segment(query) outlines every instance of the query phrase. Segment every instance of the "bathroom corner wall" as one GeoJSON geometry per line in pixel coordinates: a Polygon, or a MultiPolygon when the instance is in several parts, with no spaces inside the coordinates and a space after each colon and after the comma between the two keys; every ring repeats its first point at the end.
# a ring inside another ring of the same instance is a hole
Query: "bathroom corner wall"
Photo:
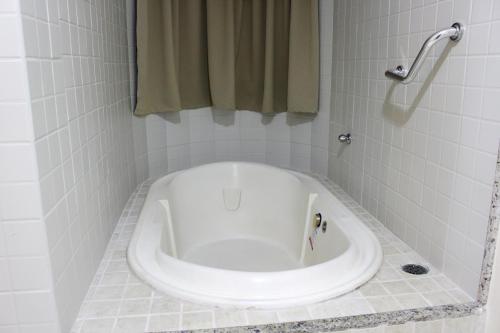
{"type": "Polygon", "coordinates": [[[500,2],[491,0],[398,1],[374,0],[365,5],[359,1],[335,0],[332,100],[330,131],[330,147],[329,176],[408,244],[453,279],[472,296],[476,294],[481,266],[496,157],[500,135],[500,2]],[[432,51],[415,82],[408,85],[398,84],[384,77],[385,70],[400,64],[407,66],[412,62],[424,40],[434,32],[450,26],[457,21],[464,23],[466,27],[464,38],[455,46],[443,41],[432,51]],[[341,146],[336,139],[339,134],[349,131],[354,135],[351,146],[341,146]]]}
{"type": "Polygon", "coordinates": [[[331,94],[332,72],[332,49],[334,10],[334,1],[330,0],[320,0],[320,71],[320,91],[319,112],[312,122],[311,135],[311,160],[310,171],[317,174],[323,175],[327,175],[329,152],[329,133],[331,94]]]}
{"type": "Polygon", "coordinates": [[[129,196],[137,184],[134,157],[125,3],[119,1],[57,0],[2,0],[0,6],[0,183],[0,331],[18,332],[68,332],[97,268],[113,229],[129,196]]]}
{"type": "MultiPolygon", "coordinates": [[[[133,117],[132,122],[132,127],[134,146],[134,157],[136,169],[136,177],[138,184],[149,178],[148,156],[146,132],[146,123],[144,117],[133,117]]],[[[134,110],[136,102],[136,69],[136,47],[135,32],[136,10],[136,0],[126,0],[126,11],[127,33],[128,48],[130,95],[131,109],[134,110]]]]}
{"type": "Polygon", "coordinates": [[[50,267],[50,253],[47,245],[46,234],[40,195],[35,148],[35,142],[29,98],[29,90],[24,49],[20,8],[18,0],[1,0],[0,5],[0,189],[0,332],[58,332],[59,328],[50,267]]]}
{"type": "MultiPolygon", "coordinates": [[[[267,163],[273,165],[326,175],[328,163],[328,127],[330,115],[331,50],[332,42],[333,2],[329,0],[320,0],[320,24],[321,54],[320,110],[316,116],[284,113],[269,115],[248,111],[218,111],[207,108],[174,113],[156,114],[134,119],[135,157],[139,178],[151,177],[156,178],[170,172],[209,162],[232,160],[238,160],[267,163]]],[[[129,24],[131,53],[135,48],[133,44],[133,24],[129,24]]],[[[135,70],[131,65],[131,78],[135,80],[135,70]]],[[[135,12],[128,20],[132,23],[135,12]]]]}

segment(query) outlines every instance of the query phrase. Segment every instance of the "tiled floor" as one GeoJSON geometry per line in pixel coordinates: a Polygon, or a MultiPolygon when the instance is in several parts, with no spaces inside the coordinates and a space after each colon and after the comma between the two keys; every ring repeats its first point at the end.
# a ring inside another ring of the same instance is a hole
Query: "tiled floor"
{"type": "Polygon", "coordinates": [[[444,275],[431,268],[430,273],[421,278],[402,272],[400,266],[405,263],[421,263],[429,266],[425,261],[342,191],[338,186],[326,181],[321,181],[368,226],[372,229],[379,239],[384,251],[384,263],[374,278],[360,288],[343,296],[319,303],[306,306],[283,309],[276,311],[254,310],[223,310],[216,307],[193,303],[173,298],[153,290],[136,278],[129,268],[126,261],[126,248],[134,230],[136,221],[149,187],[149,182],[144,183],[133,193],[126,206],[113,234],[103,259],[81,308],[71,333],[105,333],[147,332],[238,326],[335,317],[414,308],[433,305],[460,303],[472,300],[444,275]]]}

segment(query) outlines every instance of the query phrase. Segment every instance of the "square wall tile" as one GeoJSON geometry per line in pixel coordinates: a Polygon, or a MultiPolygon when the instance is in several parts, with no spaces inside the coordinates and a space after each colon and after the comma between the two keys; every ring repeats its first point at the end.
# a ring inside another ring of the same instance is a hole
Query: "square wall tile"
{"type": "Polygon", "coordinates": [[[34,290],[47,290],[51,288],[50,263],[47,257],[37,257],[35,258],[13,258],[9,259],[9,266],[13,289],[21,291],[34,290]]]}
{"type": "Polygon", "coordinates": [[[43,223],[39,221],[16,221],[12,222],[4,222],[3,225],[6,250],[9,256],[44,256],[48,254],[45,230],[43,223]]]}
{"type": "Polygon", "coordinates": [[[16,184],[0,184],[0,213],[4,221],[5,220],[14,220],[37,219],[42,218],[42,212],[41,208],[39,186],[34,183],[20,183],[16,184]]]}
{"type": "Polygon", "coordinates": [[[8,260],[3,258],[0,258],[0,292],[10,291],[12,287],[11,282],[10,274],[9,271],[8,260]]]}
{"type": "Polygon", "coordinates": [[[27,79],[26,70],[22,61],[20,60],[11,60],[7,61],[0,61],[0,77],[3,78],[0,82],[0,100],[7,101],[25,101],[27,97],[28,86],[27,79]],[[4,79],[9,78],[8,80],[4,79]]]}
{"type": "Polygon", "coordinates": [[[34,323],[55,321],[57,317],[54,299],[52,294],[49,292],[36,292],[26,293],[20,292],[14,294],[18,323],[34,323]]]}
{"type": "Polygon", "coordinates": [[[29,141],[33,139],[33,137],[30,113],[27,104],[20,103],[18,104],[6,104],[0,102],[0,142],[12,142],[29,141]]]}
{"type": "Polygon", "coordinates": [[[3,309],[0,312],[0,325],[14,324],[17,322],[16,311],[14,300],[14,295],[10,293],[0,293],[0,309],[3,309]]]}
{"type": "Polygon", "coordinates": [[[32,144],[10,144],[6,145],[0,143],[0,182],[14,182],[33,181],[38,178],[37,167],[34,148],[32,144]]]}
{"type": "Polygon", "coordinates": [[[16,0],[3,0],[0,5],[0,13],[17,13],[18,11],[19,2],[16,0]]]}
{"type": "Polygon", "coordinates": [[[21,26],[18,19],[15,15],[10,16],[0,16],[0,45],[2,45],[2,48],[0,48],[0,58],[5,57],[18,57],[22,56],[22,39],[21,26]]]}

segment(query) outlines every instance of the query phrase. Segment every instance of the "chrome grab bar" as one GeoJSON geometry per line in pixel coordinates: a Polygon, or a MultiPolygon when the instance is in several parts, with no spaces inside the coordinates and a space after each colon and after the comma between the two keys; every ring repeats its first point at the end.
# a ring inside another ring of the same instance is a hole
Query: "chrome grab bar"
{"type": "Polygon", "coordinates": [[[463,35],[464,27],[461,23],[454,23],[451,27],[437,32],[432,35],[427,39],[423,45],[409,70],[405,69],[402,65],[398,66],[394,69],[388,70],[384,73],[386,77],[400,81],[405,84],[409,83],[415,78],[416,74],[422,65],[425,58],[434,44],[441,40],[445,38],[450,38],[452,41],[457,42],[461,39],[463,35]]]}

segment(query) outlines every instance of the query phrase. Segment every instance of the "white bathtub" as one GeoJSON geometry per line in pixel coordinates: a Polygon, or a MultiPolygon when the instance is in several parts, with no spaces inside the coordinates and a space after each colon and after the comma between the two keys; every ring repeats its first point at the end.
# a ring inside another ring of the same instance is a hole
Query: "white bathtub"
{"type": "Polygon", "coordinates": [[[381,246],[371,231],[318,181],[303,174],[260,164],[237,162],[225,162],[205,165],[168,175],[158,180],[151,186],[128,249],[128,263],[139,277],[157,289],[171,295],[202,303],[241,307],[279,308],[321,301],[351,291],[371,278],[382,264],[381,246]],[[315,232],[314,217],[318,211],[327,222],[326,233],[320,228],[315,232]]]}

